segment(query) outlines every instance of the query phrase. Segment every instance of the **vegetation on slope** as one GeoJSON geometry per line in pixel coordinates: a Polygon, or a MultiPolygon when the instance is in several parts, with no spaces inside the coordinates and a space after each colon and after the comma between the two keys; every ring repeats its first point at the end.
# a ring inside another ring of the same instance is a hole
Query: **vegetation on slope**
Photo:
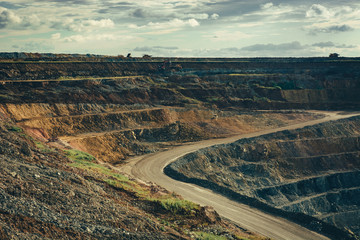
{"type": "Polygon", "coordinates": [[[58,149],[50,146],[46,143],[35,140],[21,131],[17,131],[18,127],[7,119],[2,119],[0,126],[0,159],[2,164],[0,179],[0,239],[11,239],[15,236],[26,239],[64,238],[69,239],[180,239],[194,238],[196,231],[209,232],[213,229],[220,229],[218,236],[229,236],[234,239],[238,239],[244,236],[254,239],[261,239],[261,237],[243,232],[232,225],[222,220],[214,213],[206,208],[182,199],[174,193],[170,193],[155,185],[136,181],[125,176],[109,166],[100,163],[91,155],[75,149],[58,149]]]}

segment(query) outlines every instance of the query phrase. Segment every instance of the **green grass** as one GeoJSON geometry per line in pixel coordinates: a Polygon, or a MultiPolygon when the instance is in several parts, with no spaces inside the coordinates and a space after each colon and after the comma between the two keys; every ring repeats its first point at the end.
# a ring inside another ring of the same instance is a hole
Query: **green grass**
{"type": "Polygon", "coordinates": [[[33,142],[35,142],[34,138],[30,136],[25,133],[22,133],[18,135],[29,140],[33,142]]]}
{"type": "Polygon", "coordinates": [[[179,199],[167,198],[169,199],[158,199],[154,201],[157,201],[159,203],[162,208],[171,213],[175,215],[179,214],[186,215],[192,215],[197,209],[198,211],[200,207],[199,205],[194,203],[187,200],[183,200],[179,199]]]}
{"type": "Polygon", "coordinates": [[[35,143],[35,145],[41,152],[46,153],[54,152],[55,150],[51,148],[50,148],[42,143],[37,141],[33,142],[35,143]]]}
{"type": "Polygon", "coordinates": [[[20,133],[21,132],[23,132],[23,129],[17,126],[11,125],[6,125],[4,126],[8,129],[7,130],[20,133]]]}
{"type": "Polygon", "coordinates": [[[74,163],[70,164],[73,168],[74,167],[101,174],[106,175],[100,180],[102,180],[107,183],[111,186],[131,191],[132,190],[136,190],[136,186],[134,186],[133,182],[128,179],[127,177],[116,172],[115,171],[95,162],[92,161],[94,160],[88,161],[86,160],[82,159],[76,159],[74,163]]]}
{"type": "Polygon", "coordinates": [[[134,193],[138,197],[146,201],[155,202],[161,206],[165,210],[173,215],[178,215],[178,214],[190,216],[195,215],[196,211],[200,209],[199,205],[189,201],[180,199],[174,194],[169,194],[154,198],[150,197],[150,190],[141,186],[137,183],[128,179],[127,177],[119,173],[114,170],[103,165],[98,163],[95,157],[87,153],[74,149],[70,150],[63,150],[68,158],[74,162],[69,164],[70,166],[97,174],[97,179],[104,182],[113,187],[134,193]]]}
{"type": "Polygon", "coordinates": [[[224,236],[218,236],[214,234],[210,233],[202,232],[195,232],[196,239],[199,240],[225,240],[229,239],[224,236]]]}
{"type": "Polygon", "coordinates": [[[133,192],[139,197],[144,197],[149,193],[134,182],[129,180],[126,176],[118,173],[114,170],[98,163],[95,157],[89,154],[75,149],[69,150],[63,150],[68,158],[73,161],[70,166],[88,171],[99,174],[103,175],[99,180],[103,181],[111,186],[133,192]]]}
{"type": "MultiPolygon", "coordinates": [[[[121,176],[121,179],[116,178],[112,178],[104,179],[104,183],[105,182],[111,186],[133,192],[135,192],[132,190],[136,189],[130,182],[128,179],[127,181],[121,180],[122,178],[121,176]]],[[[137,193],[136,190],[135,193],[137,193]]],[[[125,177],[124,175],[123,177],[125,177]]]]}
{"type": "Polygon", "coordinates": [[[91,162],[95,162],[96,160],[97,159],[93,156],[89,154],[82,151],[77,150],[73,149],[69,150],[64,150],[65,154],[66,152],[67,157],[74,161],[80,161],[91,162]]]}

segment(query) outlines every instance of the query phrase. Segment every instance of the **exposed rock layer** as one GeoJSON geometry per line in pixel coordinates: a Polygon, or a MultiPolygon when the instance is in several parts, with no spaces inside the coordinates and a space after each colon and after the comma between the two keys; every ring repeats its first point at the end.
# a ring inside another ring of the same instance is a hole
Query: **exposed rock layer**
{"type": "Polygon", "coordinates": [[[286,211],[303,213],[320,219],[339,227],[346,227],[359,234],[359,223],[358,219],[360,208],[359,196],[360,182],[360,117],[354,117],[350,119],[326,123],[291,131],[286,131],[249,139],[240,140],[231,144],[213,147],[189,154],[168,166],[167,172],[189,181],[197,182],[209,186],[216,186],[256,199],[269,205],[286,211]]]}
{"type": "Polygon", "coordinates": [[[268,109],[317,108],[326,109],[330,108],[347,109],[359,106],[360,98],[358,94],[360,87],[360,75],[359,71],[360,63],[357,59],[335,60],[323,58],[295,59],[273,59],[243,59],[210,61],[206,59],[197,62],[177,60],[174,64],[182,66],[181,70],[171,68],[160,71],[158,67],[163,63],[148,61],[138,62],[134,61],[114,62],[62,62],[10,63],[0,62],[0,79],[3,83],[0,87],[0,100],[5,103],[15,103],[30,102],[72,103],[133,104],[156,104],[177,105],[205,103],[215,105],[219,107],[232,107],[268,109]],[[128,76],[128,78],[114,80],[113,77],[128,76]],[[31,82],[32,78],[44,82],[31,82]],[[29,88],[28,92],[22,93],[24,88],[29,88]],[[79,79],[71,81],[64,81],[72,78],[79,79]],[[19,78],[25,81],[15,83],[19,78]],[[99,81],[96,77],[104,78],[99,81]]]}

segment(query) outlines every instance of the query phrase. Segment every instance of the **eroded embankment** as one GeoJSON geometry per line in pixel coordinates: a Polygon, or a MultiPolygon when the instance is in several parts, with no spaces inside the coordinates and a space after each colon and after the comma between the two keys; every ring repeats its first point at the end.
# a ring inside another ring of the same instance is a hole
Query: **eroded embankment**
{"type": "MultiPolygon", "coordinates": [[[[243,133],[250,132],[274,126],[281,126],[287,123],[310,119],[318,118],[318,115],[302,112],[272,113],[250,112],[239,115],[234,112],[218,112],[215,119],[213,110],[207,110],[175,108],[167,109],[154,110],[156,118],[131,118],[126,119],[120,118],[111,119],[111,121],[104,119],[103,122],[96,126],[97,121],[92,121],[88,124],[82,125],[82,122],[77,122],[69,126],[63,123],[62,128],[66,129],[70,127],[69,133],[74,129],[88,129],[88,132],[72,135],[66,135],[59,138],[74,147],[90,153],[104,161],[112,163],[121,163],[130,156],[141,155],[157,151],[180,143],[192,141],[197,141],[214,137],[220,137],[236,133],[234,132],[243,133]],[[102,129],[96,130],[103,125],[106,127],[113,126],[111,130],[102,129]],[[124,127],[119,123],[123,122],[129,123],[124,127]],[[143,121],[136,121],[136,119],[140,119],[143,121]]],[[[144,113],[137,109],[136,114],[152,113],[144,109],[144,113]]],[[[50,125],[56,129],[60,125],[50,125]]],[[[133,111],[130,115],[135,114],[133,111]]]]}
{"type": "Polygon", "coordinates": [[[194,203],[184,200],[179,196],[164,189],[154,184],[149,184],[128,178],[107,164],[103,164],[89,154],[73,149],[65,149],[54,148],[31,137],[20,127],[13,122],[0,111],[0,240],[13,239],[108,239],[193,239],[205,234],[214,237],[235,239],[239,238],[258,239],[266,239],[258,235],[243,231],[220,218],[218,214],[210,207],[201,207],[194,203]]]}
{"type": "MultiPolygon", "coordinates": [[[[360,141],[360,117],[354,117],[349,119],[325,123],[297,130],[285,131],[254,138],[240,140],[231,144],[212,147],[189,154],[168,166],[164,171],[176,178],[206,186],[232,196],[241,201],[249,203],[262,205],[263,203],[285,211],[303,213],[323,220],[340,228],[347,228],[359,235],[360,191],[360,141]]],[[[294,217],[281,211],[283,216],[294,217]]]]}
{"type": "Polygon", "coordinates": [[[265,128],[281,126],[287,123],[316,118],[320,115],[303,112],[290,111],[284,112],[247,112],[211,110],[204,108],[190,108],[138,105],[102,104],[82,103],[78,104],[38,103],[4,104],[0,107],[1,112],[12,118],[28,132],[41,140],[60,147],[72,147],[90,153],[103,162],[116,163],[121,163],[130,156],[140,155],[157,151],[179,143],[229,135],[229,134],[250,132],[265,128]]]}

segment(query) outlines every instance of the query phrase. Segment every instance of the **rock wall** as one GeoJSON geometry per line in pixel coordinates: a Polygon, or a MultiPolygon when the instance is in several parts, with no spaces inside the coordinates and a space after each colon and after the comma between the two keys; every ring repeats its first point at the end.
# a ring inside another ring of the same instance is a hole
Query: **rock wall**
{"type": "Polygon", "coordinates": [[[173,65],[181,65],[181,69],[168,66],[165,70],[158,67],[163,63],[160,59],[149,61],[99,62],[0,62],[0,100],[4,103],[22,103],[22,101],[41,103],[45,102],[54,103],[66,103],[73,104],[77,103],[128,104],[159,104],[183,106],[187,104],[212,104],[221,108],[237,107],[263,109],[288,109],[299,108],[342,109],[359,108],[360,98],[358,94],[360,87],[359,59],[333,60],[317,58],[301,59],[270,59],[230,59],[226,60],[210,59],[174,59],[173,65]],[[112,77],[127,76],[128,78],[114,80],[112,77]],[[23,93],[24,88],[30,89],[29,93],[23,93]],[[14,80],[23,80],[23,82],[14,82],[14,80]]]}
{"type": "Polygon", "coordinates": [[[120,104],[84,103],[72,104],[60,103],[29,103],[13,104],[9,103],[0,105],[0,113],[8,116],[29,133],[41,140],[60,147],[73,147],[90,153],[101,161],[116,164],[122,163],[126,159],[132,156],[154,152],[172,145],[184,142],[224,136],[236,132],[251,132],[271,126],[280,126],[286,123],[316,118],[320,116],[308,113],[294,111],[269,113],[265,112],[243,112],[239,115],[238,111],[223,111],[197,107],[189,107],[183,108],[179,107],[151,106],[143,104],[124,105],[120,104]]]}
{"type": "Polygon", "coordinates": [[[121,129],[153,127],[172,122],[170,111],[166,109],[157,109],[153,110],[149,109],[144,109],[142,110],[138,110],[100,113],[94,114],[83,114],[70,116],[52,117],[26,120],[21,122],[21,125],[25,127],[32,128],[40,127],[48,132],[51,136],[56,137],[67,135],[72,135],[93,132],[98,132],[111,131],[121,129]]]}

